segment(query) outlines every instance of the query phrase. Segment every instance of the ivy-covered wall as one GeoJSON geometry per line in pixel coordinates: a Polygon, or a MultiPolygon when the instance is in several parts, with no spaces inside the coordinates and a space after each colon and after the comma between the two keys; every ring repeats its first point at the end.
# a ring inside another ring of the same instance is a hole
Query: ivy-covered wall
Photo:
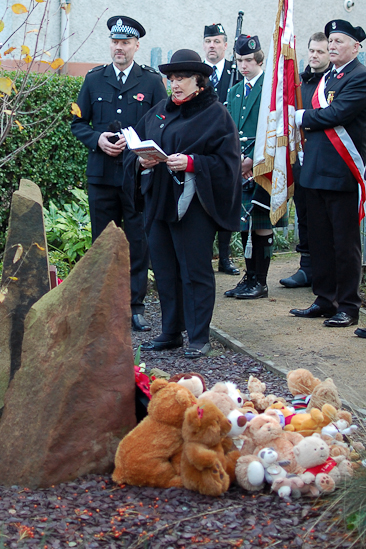
{"type": "MultiPolygon", "coordinates": [[[[27,90],[31,86],[38,86],[29,95],[16,117],[25,129],[21,131],[15,126],[0,148],[0,157],[3,158],[34,136],[39,135],[48,124],[52,118],[59,114],[60,118],[56,121],[51,130],[45,137],[28,147],[0,168],[0,252],[2,252],[5,242],[5,235],[9,214],[12,193],[18,189],[20,178],[29,179],[40,186],[44,202],[47,207],[50,199],[58,206],[70,201],[72,197],[70,190],[76,187],[86,188],[86,179],[85,174],[88,149],[83,145],[71,134],[70,127],[72,116],[70,112],[72,102],[76,102],[79,90],[84,79],[80,77],[61,76],[55,75],[49,77],[36,74],[30,76],[27,85],[27,90]]],[[[21,89],[21,76],[16,81],[17,92],[21,89]]],[[[3,70],[1,76],[7,76],[3,70]]]]}

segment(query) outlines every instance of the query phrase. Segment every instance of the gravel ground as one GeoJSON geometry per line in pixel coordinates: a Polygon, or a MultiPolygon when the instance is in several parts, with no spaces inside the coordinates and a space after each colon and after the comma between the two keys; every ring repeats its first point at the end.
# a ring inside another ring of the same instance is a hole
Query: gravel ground
{"type": "MultiPolygon", "coordinates": [[[[96,548],[103,547],[114,548],[173,549],[204,548],[226,549],[232,547],[251,549],[268,547],[310,549],[362,547],[359,542],[353,543],[330,514],[325,513],[319,501],[307,499],[283,500],[267,491],[253,495],[245,492],[237,486],[232,486],[228,492],[217,498],[208,497],[182,489],[165,490],[114,485],[109,476],[88,475],[74,482],[40,490],[22,489],[16,486],[6,489],[0,487],[0,547],[32,547],[45,549],[75,547],[96,548]]],[[[209,388],[218,381],[232,380],[245,392],[247,378],[252,374],[266,382],[268,391],[285,397],[289,396],[284,380],[276,377],[250,358],[232,352],[213,340],[213,351],[210,357],[192,361],[184,360],[182,349],[142,354],[141,359],[150,367],[158,367],[171,374],[187,371],[199,371],[205,378],[209,388]]],[[[153,295],[148,302],[146,317],[155,328],[148,334],[133,334],[133,345],[135,350],[142,341],[160,333],[160,315],[158,301],[153,295]]]]}

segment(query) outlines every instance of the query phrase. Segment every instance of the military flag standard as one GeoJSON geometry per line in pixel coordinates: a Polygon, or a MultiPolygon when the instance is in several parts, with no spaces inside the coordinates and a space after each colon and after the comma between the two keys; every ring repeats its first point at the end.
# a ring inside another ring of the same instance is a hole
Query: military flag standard
{"type": "Polygon", "coordinates": [[[294,185],[291,165],[296,161],[296,156],[301,146],[300,132],[295,128],[295,40],[293,24],[293,0],[279,0],[278,9],[271,42],[263,85],[261,102],[259,114],[254,155],[254,173],[255,181],[268,191],[271,196],[270,218],[273,225],[286,213],[287,206],[287,200],[293,195],[294,185]]]}

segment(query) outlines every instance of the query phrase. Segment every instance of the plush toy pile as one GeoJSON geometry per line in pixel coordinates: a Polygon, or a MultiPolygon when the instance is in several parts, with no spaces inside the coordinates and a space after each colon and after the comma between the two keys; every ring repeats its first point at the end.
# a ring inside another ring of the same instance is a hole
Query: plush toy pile
{"type": "Polygon", "coordinates": [[[315,496],[332,491],[344,480],[352,476],[354,469],[360,466],[360,451],[364,449],[362,443],[352,440],[358,426],[352,425],[352,415],[341,408],[342,404],[332,379],[320,380],[304,369],[288,371],[287,384],[293,399],[290,403],[275,395],[265,395],[267,385],[251,375],[248,381],[247,393],[241,393],[234,383],[218,383],[208,391],[202,375],[196,373],[178,374],[169,380],[157,379],[150,386],[151,397],[147,416],[121,440],[116,453],[113,480],[117,483],[164,488],[183,487],[205,495],[218,496],[227,490],[231,482],[236,482],[246,491],[259,491],[267,484],[281,497],[315,496]]]}

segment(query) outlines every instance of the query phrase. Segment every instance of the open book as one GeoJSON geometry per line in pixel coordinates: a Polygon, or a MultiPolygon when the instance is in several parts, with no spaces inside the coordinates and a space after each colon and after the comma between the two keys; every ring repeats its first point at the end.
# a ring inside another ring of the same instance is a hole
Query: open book
{"type": "Polygon", "coordinates": [[[122,132],[126,140],[128,148],[133,151],[136,155],[140,156],[145,159],[151,160],[155,160],[160,162],[166,160],[168,156],[165,153],[153,140],[149,140],[141,141],[137,133],[132,127],[122,129],[122,132]]]}

